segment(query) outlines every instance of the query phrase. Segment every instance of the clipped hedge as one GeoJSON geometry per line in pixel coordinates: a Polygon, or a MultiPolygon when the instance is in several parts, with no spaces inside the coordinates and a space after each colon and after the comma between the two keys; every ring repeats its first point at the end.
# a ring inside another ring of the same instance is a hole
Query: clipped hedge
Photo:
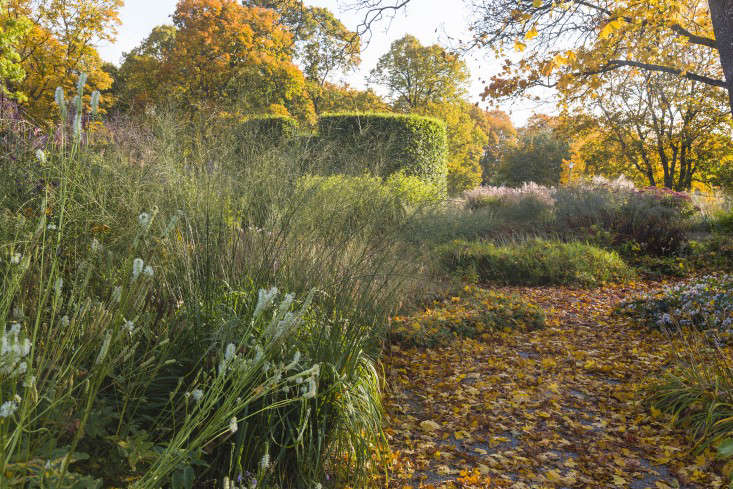
{"type": "Polygon", "coordinates": [[[446,129],[443,123],[436,119],[413,115],[370,113],[335,113],[321,115],[317,123],[320,142],[334,153],[332,170],[342,172],[362,172],[367,171],[383,177],[401,171],[406,175],[416,176],[423,180],[439,186],[443,190],[446,184],[447,164],[447,140],[446,129]]]}
{"type": "Polygon", "coordinates": [[[439,247],[438,252],[443,263],[449,270],[464,273],[470,273],[483,282],[491,282],[509,285],[556,285],[597,286],[607,283],[621,281],[634,277],[634,272],[615,252],[611,252],[586,244],[574,242],[568,243],[536,239],[530,241],[502,246],[480,241],[471,242],[458,240],[439,247]]]}
{"type": "Polygon", "coordinates": [[[261,144],[281,144],[297,136],[298,124],[296,120],[288,116],[278,115],[256,115],[247,117],[241,124],[241,131],[244,137],[255,141],[261,144]]]}

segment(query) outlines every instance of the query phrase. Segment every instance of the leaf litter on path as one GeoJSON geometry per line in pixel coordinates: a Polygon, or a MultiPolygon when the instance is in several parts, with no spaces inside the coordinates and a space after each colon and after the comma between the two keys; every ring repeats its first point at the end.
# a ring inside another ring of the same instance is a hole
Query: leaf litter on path
{"type": "Polygon", "coordinates": [[[634,283],[591,290],[576,290],[558,287],[500,288],[499,293],[516,294],[542,308],[547,316],[545,329],[527,331],[502,331],[477,339],[459,338],[447,345],[428,349],[392,345],[384,361],[386,385],[387,434],[391,449],[384,487],[405,489],[472,488],[633,488],[722,488],[724,480],[713,471],[714,455],[710,452],[695,455],[683,433],[670,428],[667,421],[639,405],[644,381],[663,371],[672,359],[668,340],[658,332],[635,326],[626,318],[612,314],[615,306],[632,295],[650,291],[657,284],[634,283]]]}

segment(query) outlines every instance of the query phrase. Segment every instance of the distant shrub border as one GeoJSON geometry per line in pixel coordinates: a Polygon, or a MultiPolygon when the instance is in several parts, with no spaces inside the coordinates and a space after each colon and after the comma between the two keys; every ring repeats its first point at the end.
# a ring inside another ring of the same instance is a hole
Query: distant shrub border
{"type": "Polygon", "coordinates": [[[440,258],[450,271],[473,274],[481,281],[513,285],[559,285],[598,286],[606,283],[628,279],[634,276],[633,270],[614,252],[606,251],[591,245],[574,242],[569,243],[536,239],[522,243],[499,246],[481,241],[471,242],[458,240],[439,247],[440,258]]]}
{"type": "Polygon", "coordinates": [[[298,122],[294,119],[288,116],[276,115],[256,115],[247,117],[241,124],[241,128],[243,135],[254,139],[261,144],[281,144],[295,137],[298,131],[298,122]]]}
{"type": "Polygon", "coordinates": [[[320,116],[318,123],[319,137],[323,144],[337,148],[341,157],[335,160],[348,161],[345,155],[351,155],[358,160],[368,155],[380,154],[384,156],[385,164],[375,170],[379,175],[385,177],[400,171],[407,175],[415,176],[444,188],[446,184],[447,164],[447,138],[445,125],[437,119],[413,115],[369,113],[333,113],[320,116]]]}

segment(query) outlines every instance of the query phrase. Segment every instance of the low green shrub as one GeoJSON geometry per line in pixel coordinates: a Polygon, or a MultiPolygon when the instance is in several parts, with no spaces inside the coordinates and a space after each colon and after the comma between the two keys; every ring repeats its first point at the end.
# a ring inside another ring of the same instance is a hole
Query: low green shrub
{"type": "Polygon", "coordinates": [[[444,124],[439,120],[415,115],[362,113],[336,113],[320,115],[318,122],[318,136],[324,146],[333,152],[333,171],[362,174],[366,171],[373,174],[385,177],[400,171],[406,175],[415,176],[438,187],[445,195],[447,168],[447,136],[444,124]]]}
{"type": "Polygon", "coordinates": [[[733,209],[726,212],[720,212],[714,216],[712,223],[712,227],[714,231],[721,233],[729,234],[733,234],[733,209]]]}
{"type": "Polygon", "coordinates": [[[390,192],[397,196],[404,206],[411,208],[422,208],[433,207],[444,200],[444,195],[440,186],[412,175],[406,175],[403,171],[399,171],[390,175],[384,179],[384,183],[390,190],[390,192]]]}
{"type": "Polygon", "coordinates": [[[574,242],[568,243],[536,239],[502,246],[480,241],[470,242],[458,240],[438,248],[443,263],[449,270],[456,271],[474,270],[480,281],[514,285],[563,285],[596,286],[611,282],[624,280],[634,276],[633,272],[615,252],[606,251],[591,245],[574,242]]]}
{"type": "Polygon", "coordinates": [[[459,295],[437,300],[427,309],[419,313],[407,316],[395,316],[392,320],[392,326],[389,331],[391,339],[402,344],[432,347],[445,344],[458,337],[478,338],[487,339],[490,332],[513,330],[532,330],[545,327],[545,316],[541,309],[535,305],[527,302],[517,296],[506,295],[473,286],[466,286],[459,295]]]}
{"type": "Polygon", "coordinates": [[[647,296],[628,301],[620,306],[619,312],[632,316],[641,324],[653,327],[675,330],[680,327],[687,327],[722,335],[723,339],[733,339],[733,275],[707,275],[666,287],[647,296]]]}
{"type": "Polygon", "coordinates": [[[699,241],[690,241],[685,259],[688,268],[700,271],[712,272],[729,271],[733,271],[733,236],[728,234],[714,233],[699,241]]]}

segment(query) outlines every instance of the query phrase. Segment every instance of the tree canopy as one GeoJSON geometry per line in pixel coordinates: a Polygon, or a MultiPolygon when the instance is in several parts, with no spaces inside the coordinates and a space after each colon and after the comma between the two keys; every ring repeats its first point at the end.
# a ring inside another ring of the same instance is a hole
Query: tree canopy
{"type": "Polygon", "coordinates": [[[21,19],[27,19],[31,26],[16,37],[15,49],[20,58],[20,65],[26,76],[5,80],[11,91],[23,94],[24,103],[28,113],[40,121],[47,120],[54,112],[54,91],[59,86],[73,91],[79,72],[88,74],[87,84],[91,90],[104,90],[110,87],[113,79],[103,69],[103,63],[95,47],[100,42],[114,40],[119,19],[118,14],[123,0],[9,0],[6,7],[0,11],[2,23],[17,22],[21,19]]]}
{"type": "Polygon", "coordinates": [[[29,20],[21,16],[13,17],[8,14],[6,4],[0,3],[0,90],[3,94],[15,97],[24,100],[23,92],[13,91],[9,88],[9,84],[17,85],[25,78],[25,72],[21,62],[21,57],[17,50],[17,45],[20,40],[29,31],[31,26],[29,20]]]}

